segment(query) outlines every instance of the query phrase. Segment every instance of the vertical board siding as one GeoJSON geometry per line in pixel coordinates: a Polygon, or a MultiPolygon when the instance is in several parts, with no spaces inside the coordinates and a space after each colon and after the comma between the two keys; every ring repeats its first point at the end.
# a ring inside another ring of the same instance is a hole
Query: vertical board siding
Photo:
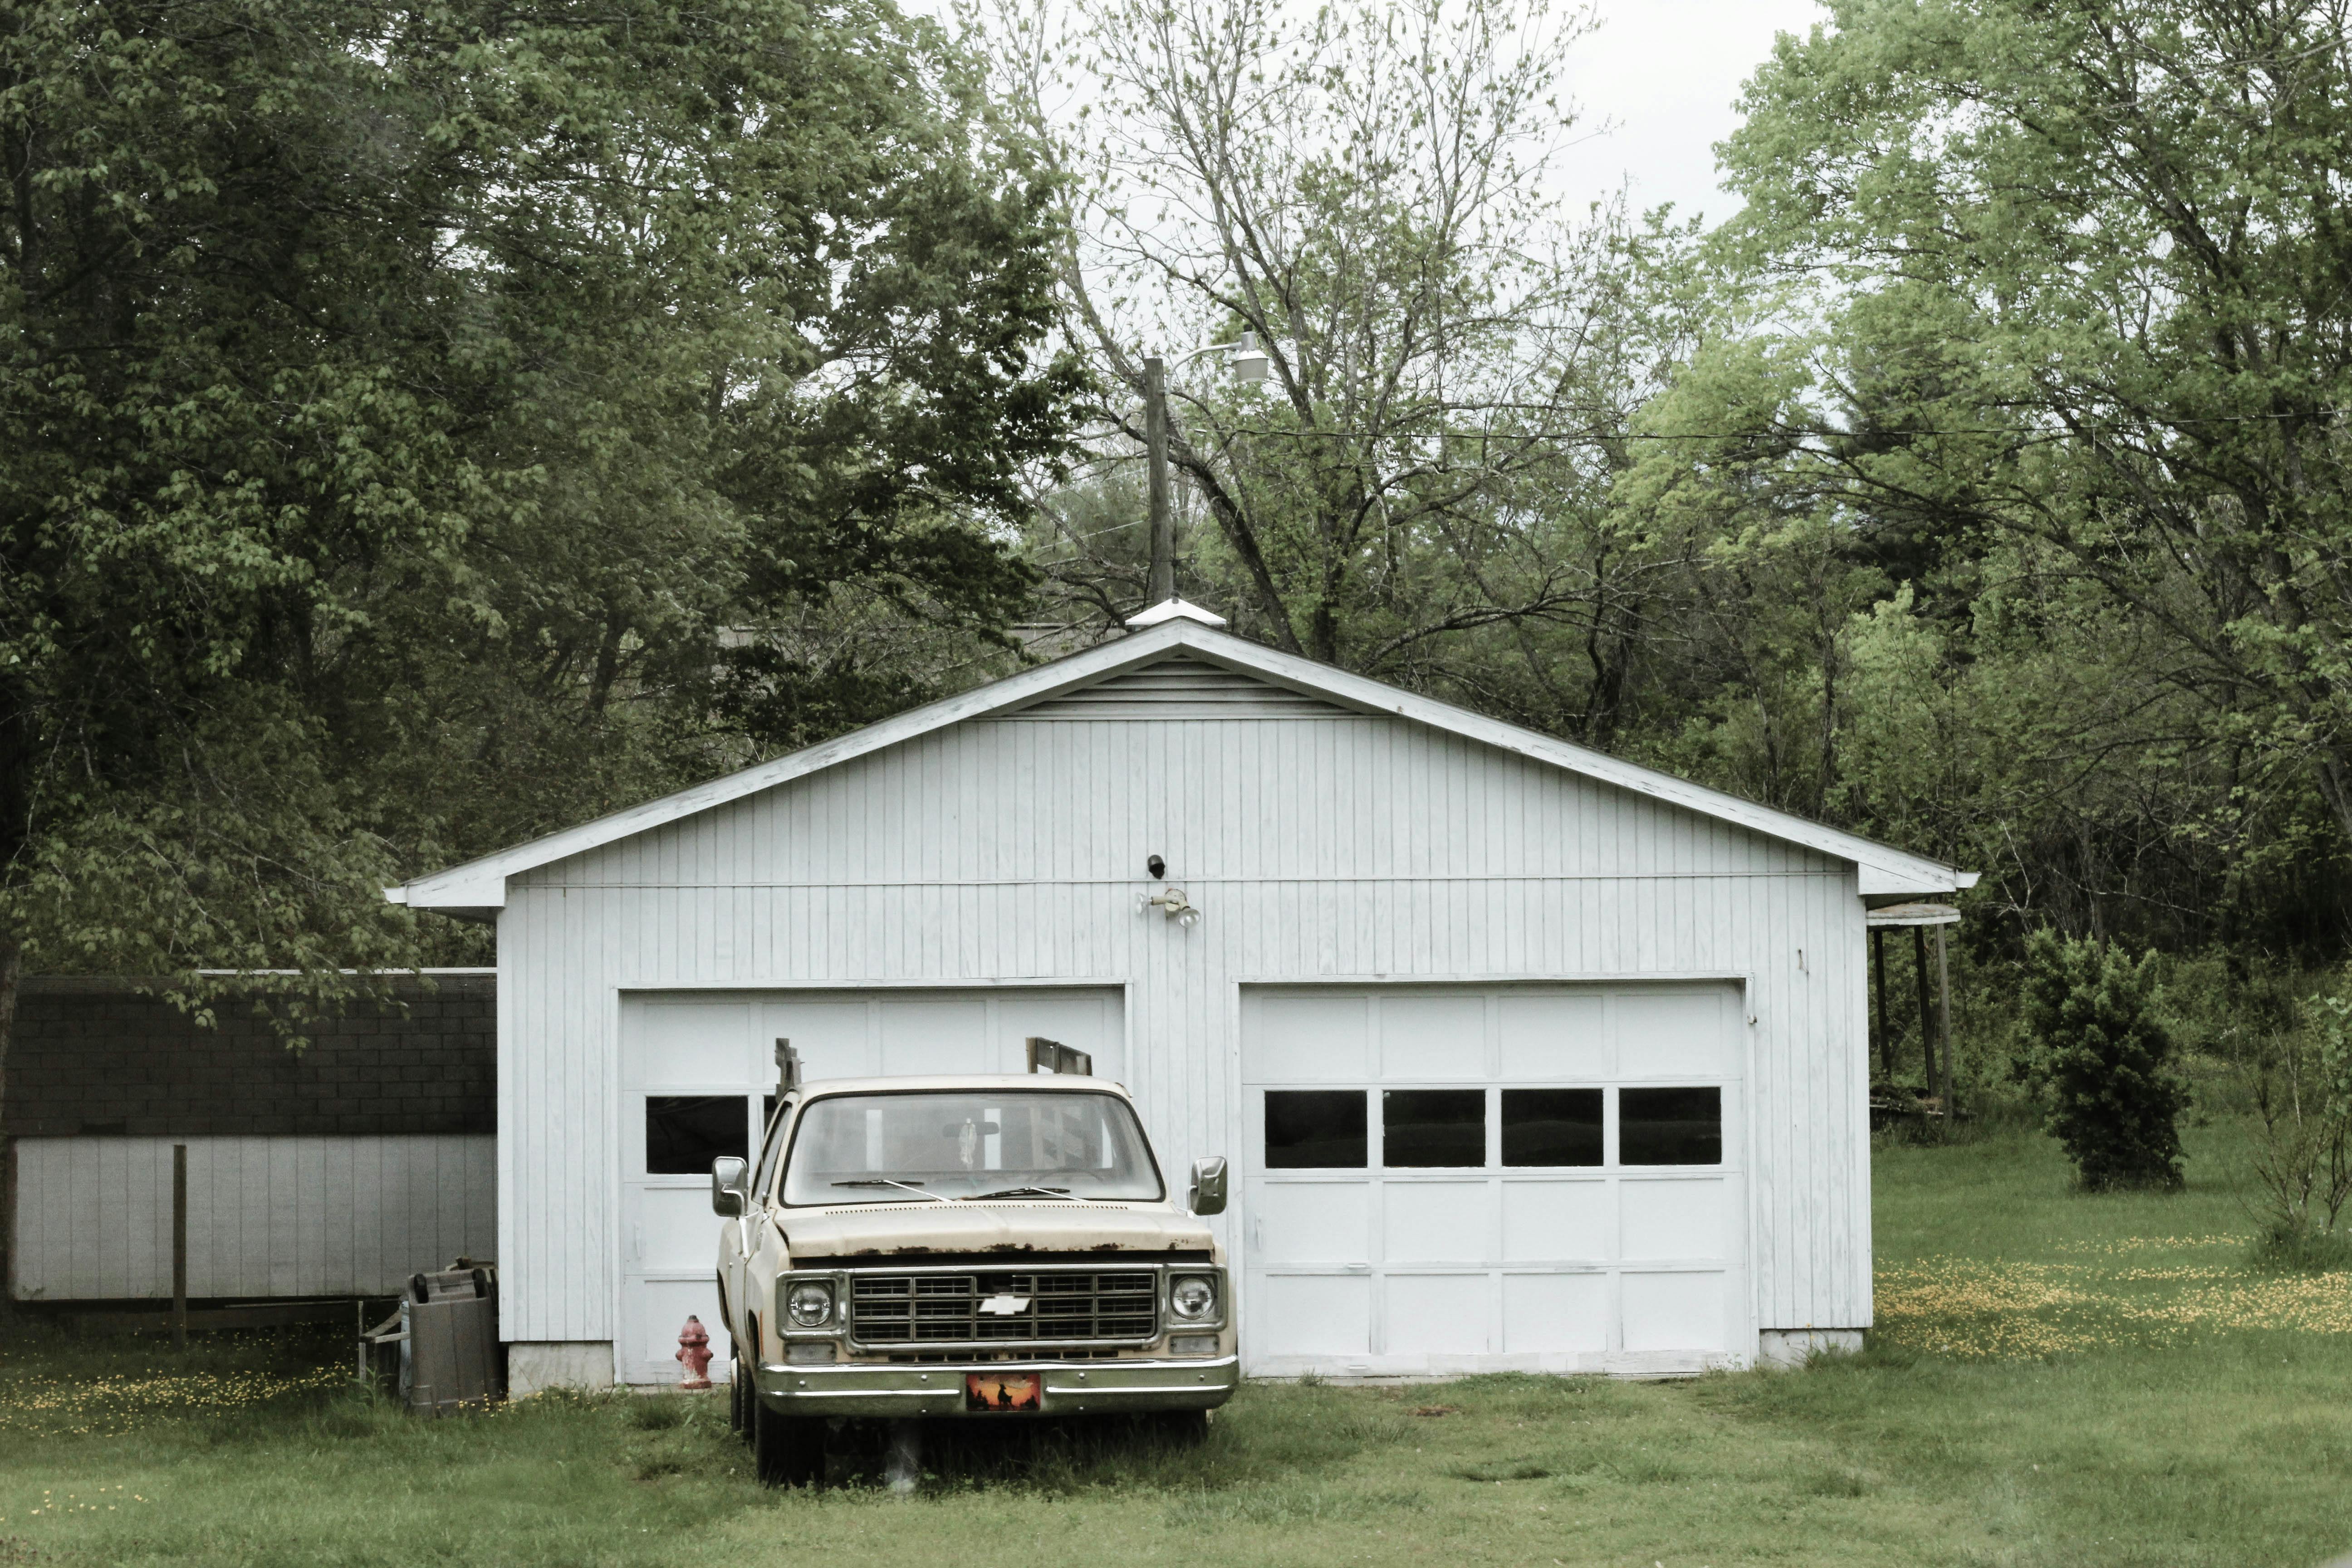
{"type": "Polygon", "coordinates": [[[18,1140],[16,1297],[21,1300],[74,1300],[169,1298],[172,1290],[172,1145],[188,1145],[189,1293],[194,1297],[250,1299],[398,1293],[408,1276],[465,1256],[493,1257],[498,1236],[498,1140],[480,1134],[130,1138],[37,1137],[18,1140]]]}
{"type": "Polygon", "coordinates": [[[504,1334],[514,1341],[613,1339],[619,1283],[618,1010],[625,990],[1087,980],[1128,986],[1127,1073],[1168,1168],[1239,1149],[1238,988],[1244,982],[1727,976],[1747,982],[1752,1275],[1759,1327],[1855,1327],[1870,1322],[1864,911],[1848,863],[1389,716],[1115,717],[1080,703],[1062,717],[971,721],[516,878],[500,920],[500,1169],[504,1334]],[[1203,915],[1189,931],[1136,906],[1154,852],[1203,915]]]}

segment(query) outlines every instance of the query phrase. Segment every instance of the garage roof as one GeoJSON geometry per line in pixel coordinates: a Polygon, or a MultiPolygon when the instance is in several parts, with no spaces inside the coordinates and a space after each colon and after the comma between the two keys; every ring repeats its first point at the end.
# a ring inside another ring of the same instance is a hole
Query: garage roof
{"type": "Polygon", "coordinates": [[[1863,897],[1952,892],[1974,885],[1975,874],[1458,707],[1245,640],[1213,626],[1190,606],[1162,605],[1132,622],[1129,635],[893,717],[806,749],[385,890],[390,902],[481,917],[505,906],[507,879],[966,721],[1001,714],[1108,679],[1170,656],[1186,655],[1357,711],[1402,717],[1855,864],[1863,897]]]}

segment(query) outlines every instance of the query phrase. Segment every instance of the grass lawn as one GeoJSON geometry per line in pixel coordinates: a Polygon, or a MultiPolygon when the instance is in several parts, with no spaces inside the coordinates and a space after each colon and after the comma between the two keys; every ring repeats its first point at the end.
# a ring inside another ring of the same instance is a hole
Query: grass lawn
{"type": "Polygon", "coordinates": [[[344,1392],[341,1342],[261,1334],[208,1342],[184,1360],[152,1342],[21,1337],[0,1352],[0,1564],[784,1564],[1252,1563],[1811,1564],[2312,1565],[2352,1547],[2352,1277],[2251,1273],[2221,1131],[2191,1132],[2191,1191],[2176,1197],[2075,1195],[2053,1145],[2024,1132],[1952,1148],[1877,1150],[1881,1327],[1866,1354],[1794,1373],[1748,1373],[1666,1385],[1496,1377],[1403,1390],[1268,1386],[1245,1389],[1193,1452],[1095,1434],[933,1452],[939,1474],[919,1500],[894,1500],[857,1485],[817,1496],[770,1494],[751,1483],[718,1399],[546,1397],[437,1424],[410,1420],[344,1392]]]}

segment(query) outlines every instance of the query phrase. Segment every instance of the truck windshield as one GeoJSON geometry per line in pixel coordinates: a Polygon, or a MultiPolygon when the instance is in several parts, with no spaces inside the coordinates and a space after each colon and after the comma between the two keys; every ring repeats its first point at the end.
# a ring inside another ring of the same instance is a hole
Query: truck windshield
{"type": "Polygon", "coordinates": [[[1050,1200],[1159,1200],[1165,1192],[1144,1135],[1126,1100],[1103,1093],[940,1090],[831,1096],[813,1100],[799,1119],[785,1165],[783,1201],[794,1205],[965,1201],[995,1195],[1050,1200]]]}

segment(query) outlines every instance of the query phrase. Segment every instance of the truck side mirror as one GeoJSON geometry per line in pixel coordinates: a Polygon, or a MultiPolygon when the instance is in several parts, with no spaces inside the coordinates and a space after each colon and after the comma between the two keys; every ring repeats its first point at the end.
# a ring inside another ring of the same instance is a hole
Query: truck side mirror
{"type": "Polygon", "coordinates": [[[723,1217],[740,1217],[748,1211],[750,1197],[747,1182],[748,1162],[740,1156],[721,1156],[714,1160],[711,1172],[711,1200],[714,1212],[723,1217]]]}
{"type": "Polygon", "coordinates": [[[1223,1157],[1212,1157],[1197,1161],[1192,1169],[1192,1184],[1188,1201],[1191,1212],[1202,1217],[1223,1213],[1227,1205],[1227,1161],[1223,1157]]]}

